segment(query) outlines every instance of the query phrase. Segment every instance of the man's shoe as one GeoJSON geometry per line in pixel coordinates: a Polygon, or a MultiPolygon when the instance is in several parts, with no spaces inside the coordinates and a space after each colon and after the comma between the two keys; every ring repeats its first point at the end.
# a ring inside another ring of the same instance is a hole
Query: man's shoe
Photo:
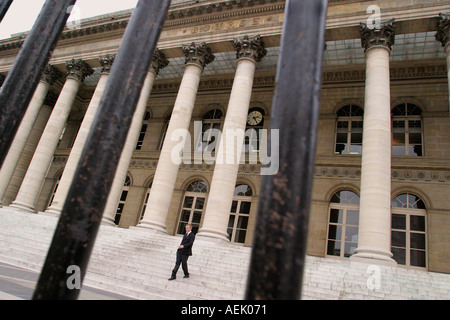
{"type": "Polygon", "coordinates": [[[176,277],[172,277],[174,276],[171,277],[167,280],[171,281],[176,279],[176,277]]]}
{"type": "Polygon", "coordinates": [[[189,275],[186,275],[182,278],[189,278],[189,275]]]}

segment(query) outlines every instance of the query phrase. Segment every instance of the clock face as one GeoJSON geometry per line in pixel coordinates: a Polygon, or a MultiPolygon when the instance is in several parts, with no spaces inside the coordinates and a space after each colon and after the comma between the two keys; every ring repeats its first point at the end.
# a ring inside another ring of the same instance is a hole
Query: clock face
{"type": "Polygon", "coordinates": [[[253,111],[248,114],[247,123],[252,126],[257,125],[263,120],[263,116],[261,112],[256,110],[254,111],[253,111]]]}

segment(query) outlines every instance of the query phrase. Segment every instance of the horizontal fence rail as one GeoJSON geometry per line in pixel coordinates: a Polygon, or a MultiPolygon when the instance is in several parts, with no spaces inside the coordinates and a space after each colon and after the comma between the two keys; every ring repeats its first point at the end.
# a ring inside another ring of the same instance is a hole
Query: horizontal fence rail
{"type": "Polygon", "coordinates": [[[0,168],[12,143],[12,142],[43,72],[49,61],[57,41],[63,30],[69,16],[68,8],[76,2],[76,0],[47,0],[44,4],[42,9],[32,29],[28,35],[15,61],[2,86],[0,93],[0,168]]]}
{"type": "Polygon", "coordinates": [[[246,294],[247,300],[262,299],[290,300],[299,299],[301,295],[301,285],[305,261],[312,185],[318,121],[322,71],[322,61],[325,39],[325,30],[327,7],[327,0],[287,0],[286,4],[280,56],[278,66],[275,91],[272,107],[271,129],[280,129],[279,162],[279,170],[276,175],[263,177],[262,182],[246,294]]]}
{"type": "Polygon", "coordinates": [[[70,270],[79,270],[82,282],[85,274],[106,203],[119,160],[146,75],[170,5],[169,0],[140,0],[134,10],[124,34],[121,46],[113,64],[105,91],[103,95],[92,127],[94,128],[89,135],[64,206],[33,297],[34,300],[53,299],[76,299],[80,292],[80,288],[69,288],[67,282],[71,274],[70,270]]]}

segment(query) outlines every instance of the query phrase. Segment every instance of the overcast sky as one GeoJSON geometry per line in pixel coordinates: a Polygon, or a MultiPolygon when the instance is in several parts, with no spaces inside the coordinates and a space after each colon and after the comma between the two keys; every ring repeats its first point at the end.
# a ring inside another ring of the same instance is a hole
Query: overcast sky
{"type": "MultiPolygon", "coordinates": [[[[45,1],[46,0],[14,0],[0,25],[0,39],[9,38],[13,34],[25,31],[29,31],[32,27],[45,1]]],[[[69,21],[73,21],[75,19],[83,19],[95,16],[118,11],[133,8],[137,5],[138,0],[77,0],[76,4],[77,9],[73,11],[69,21]]]]}

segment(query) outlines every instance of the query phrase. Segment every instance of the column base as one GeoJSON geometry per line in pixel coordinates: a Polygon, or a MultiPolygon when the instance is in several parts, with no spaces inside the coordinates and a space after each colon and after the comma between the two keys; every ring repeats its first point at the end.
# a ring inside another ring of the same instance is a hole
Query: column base
{"type": "Polygon", "coordinates": [[[60,215],[62,211],[62,208],[60,208],[55,206],[51,206],[45,210],[46,213],[60,215]]]}
{"type": "Polygon", "coordinates": [[[145,221],[143,220],[135,227],[140,228],[145,228],[155,230],[165,234],[169,234],[168,233],[166,229],[166,226],[157,222],[151,221],[145,221]]]}
{"type": "Polygon", "coordinates": [[[371,264],[379,264],[393,267],[397,266],[397,262],[392,259],[393,254],[389,251],[378,248],[366,247],[359,247],[355,250],[355,254],[350,257],[351,261],[368,263],[371,264]]]}
{"type": "Polygon", "coordinates": [[[115,224],[113,219],[112,218],[102,217],[101,221],[101,225],[105,225],[112,226],[116,227],[117,225],[115,224]]]}
{"type": "Polygon", "coordinates": [[[197,232],[196,237],[203,238],[203,239],[208,238],[210,241],[211,237],[213,239],[217,239],[229,243],[230,241],[228,237],[228,234],[212,230],[210,230],[200,229],[198,233],[197,232]]]}
{"type": "Polygon", "coordinates": [[[17,202],[13,202],[10,206],[10,207],[21,210],[22,211],[30,213],[36,213],[36,211],[33,206],[27,205],[28,204],[24,204],[17,202]]]}

